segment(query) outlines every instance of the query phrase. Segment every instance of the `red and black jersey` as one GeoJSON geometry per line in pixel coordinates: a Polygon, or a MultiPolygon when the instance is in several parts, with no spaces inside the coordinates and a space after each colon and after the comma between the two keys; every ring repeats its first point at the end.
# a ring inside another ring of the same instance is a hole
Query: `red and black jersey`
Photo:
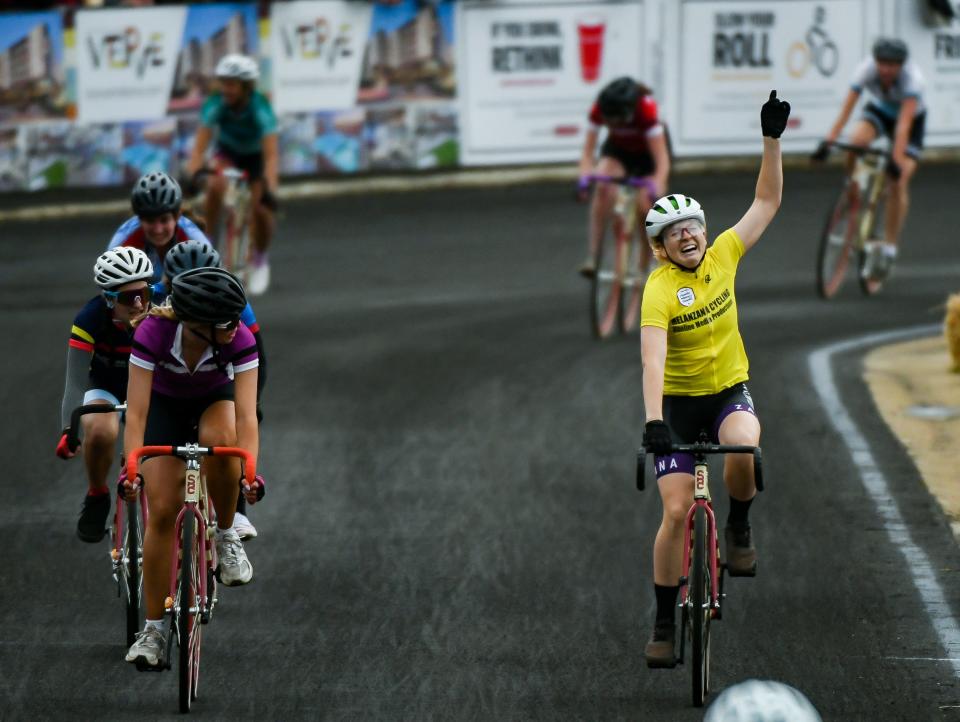
{"type": "Polygon", "coordinates": [[[72,325],[69,346],[92,354],[90,365],[91,388],[98,388],[108,391],[122,401],[126,398],[128,374],[128,360],[131,349],[133,331],[127,324],[115,321],[111,310],[106,304],[102,296],[97,296],[89,301],[77,315],[72,325]]]}
{"type": "Polygon", "coordinates": [[[657,104],[652,95],[641,95],[637,101],[635,111],[632,119],[628,124],[611,126],[605,122],[600,112],[598,102],[594,103],[589,114],[589,119],[594,128],[604,126],[608,127],[608,137],[606,142],[627,153],[634,154],[649,153],[648,139],[663,132],[663,128],[660,123],[657,104]]]}

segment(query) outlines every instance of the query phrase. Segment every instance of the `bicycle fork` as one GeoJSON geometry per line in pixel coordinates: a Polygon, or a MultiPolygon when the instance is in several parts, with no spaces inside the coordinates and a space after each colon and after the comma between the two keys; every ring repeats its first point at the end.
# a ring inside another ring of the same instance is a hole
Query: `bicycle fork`
{"type": "Polygon", "coordinates": [[[712,618],[719,619],[721,615],[722,582],[718,573],[721,569],[719,548],[715,516],[708,484],[708,473],[706,461],[695,463],[694,478],[694,501],[687,513],[685,523],[683,560],[682,565],[683,575],[680,580],[681,590],[680,608],[686,607],[688,602],[690,570],[692,555],[692,546],[694,542],[695,516],[699,508],[704,508],[707,524],[706,534],[710,567],[711,593],[708,603],[712,618]]]}

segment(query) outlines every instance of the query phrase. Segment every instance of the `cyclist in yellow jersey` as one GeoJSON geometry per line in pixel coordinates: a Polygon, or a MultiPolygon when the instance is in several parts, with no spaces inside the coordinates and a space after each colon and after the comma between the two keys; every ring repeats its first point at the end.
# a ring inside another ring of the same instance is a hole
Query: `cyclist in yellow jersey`
{"type": "MultiPolygon", "coordinates": [[[[641,315],[643,392],[646,420],[644,444],[654,455],[664,515],[654,544],[654,581],[657,609],[653,634],[644,651],[650,667],[674,666],[675,613],[682,562],[683,526],[693,499],[693,459],[690,455],[670,453],[672,443],[694,443],[703,430],[722,444],[758,445],[761,429],[747,387],[748,361],[738,327],[734,282],[740,257],[754,246],[779,209],[783,182],[779,137],[785,128],[791,107],[772,92],[761,110],[763,156],[753,204],[736,224],[719,235],[708,250],[704,212],[696,200],[676,193],[658,199],[646,216],[646,229],[652,248],[661,264],[650,276],[644,290],[641,315]]],[[[756,491],[751,455],[729,455],[725,463],[724,478],[730,497],[730,511],[725,531],[728,570],[732,575],[754,576],[757,562],[747,513],[756,491]]]]}

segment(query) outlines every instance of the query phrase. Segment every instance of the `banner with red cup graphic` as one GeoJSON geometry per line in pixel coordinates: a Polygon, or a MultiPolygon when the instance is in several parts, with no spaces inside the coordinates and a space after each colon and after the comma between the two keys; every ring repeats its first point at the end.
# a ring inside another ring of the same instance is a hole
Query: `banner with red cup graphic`
{"type": "Polygon", "coordinates": [[[570,3],[561,1],[517,4],[492,4],[483,0],[468,0],[458,5],[458,56],[461,129],[461,160],[465,165],[565,161],[578,158],[590,108],[604,83],[626,74],[644,81],[643,28],[648,3],[603,1],[570,3]]]}

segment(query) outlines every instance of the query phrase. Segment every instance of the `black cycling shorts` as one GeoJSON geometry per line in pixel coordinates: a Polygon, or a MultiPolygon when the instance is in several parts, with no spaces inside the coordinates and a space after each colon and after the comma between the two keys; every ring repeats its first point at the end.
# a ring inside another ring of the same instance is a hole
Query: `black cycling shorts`
{"type": "Polygon", "coordinates": [[[181,445],[198,442],[198,425],[203,412],[214,403],[223,400],[234,401],[234,383],[231,381],[207,395],[199,398],[175,398],[152,391],[144,437],[144,445],[181,445]]]}
{"type": "Polygon", "coordinates": [[[263,177],[264,162],[262,152],[253,154],[241,154],[231,150],[219,144],[216,149],[215,155],[228,161],[234,167],[247,173],[248,179],[251,183],[263,177]]]}
{"type": "MultiPolygon", "coordinates": [[[[718,443],[718,434],[721,423],[732,413],[739,411],[745,411],[756,416],[752,398],[745,383],[738,383],[716,394],[699,396],[684,396],[664,395],[663,400],[663,410],[664,420],[670,429],[672,439],[675,444],[689,444],[698,442],[701,432],[706,432],[711,443],[718,443]]],[[[694,460],[691,454],[675,453],[668,456],[655,456],[655,465],[657,478],[672,473],[694,473],[694,460]]]]}
{"type": "MultiPolygon", "coordinates": [[[[867,103],[863,111],[862,119],[870,123],[875,129],[879,135],[883,135],[893,141],[896,124],[896,120],[881,112],[875,104],[867,103]]],[[[910,157],[919,160],[924,143],[926,113],[924,111],[914,117],[911,125],[906,153],[910,157]]]]}
{"type": "Polygon", "coordinates": [[[600,152],[601,157],[610,157],[619,162],[624,168],[628,176],[637,177],[646,177],[652,175],[655,170],[655,161],[650,151],[639,153],[630,153],[616,146],[607,139],[602,146],[600,152]]]}

